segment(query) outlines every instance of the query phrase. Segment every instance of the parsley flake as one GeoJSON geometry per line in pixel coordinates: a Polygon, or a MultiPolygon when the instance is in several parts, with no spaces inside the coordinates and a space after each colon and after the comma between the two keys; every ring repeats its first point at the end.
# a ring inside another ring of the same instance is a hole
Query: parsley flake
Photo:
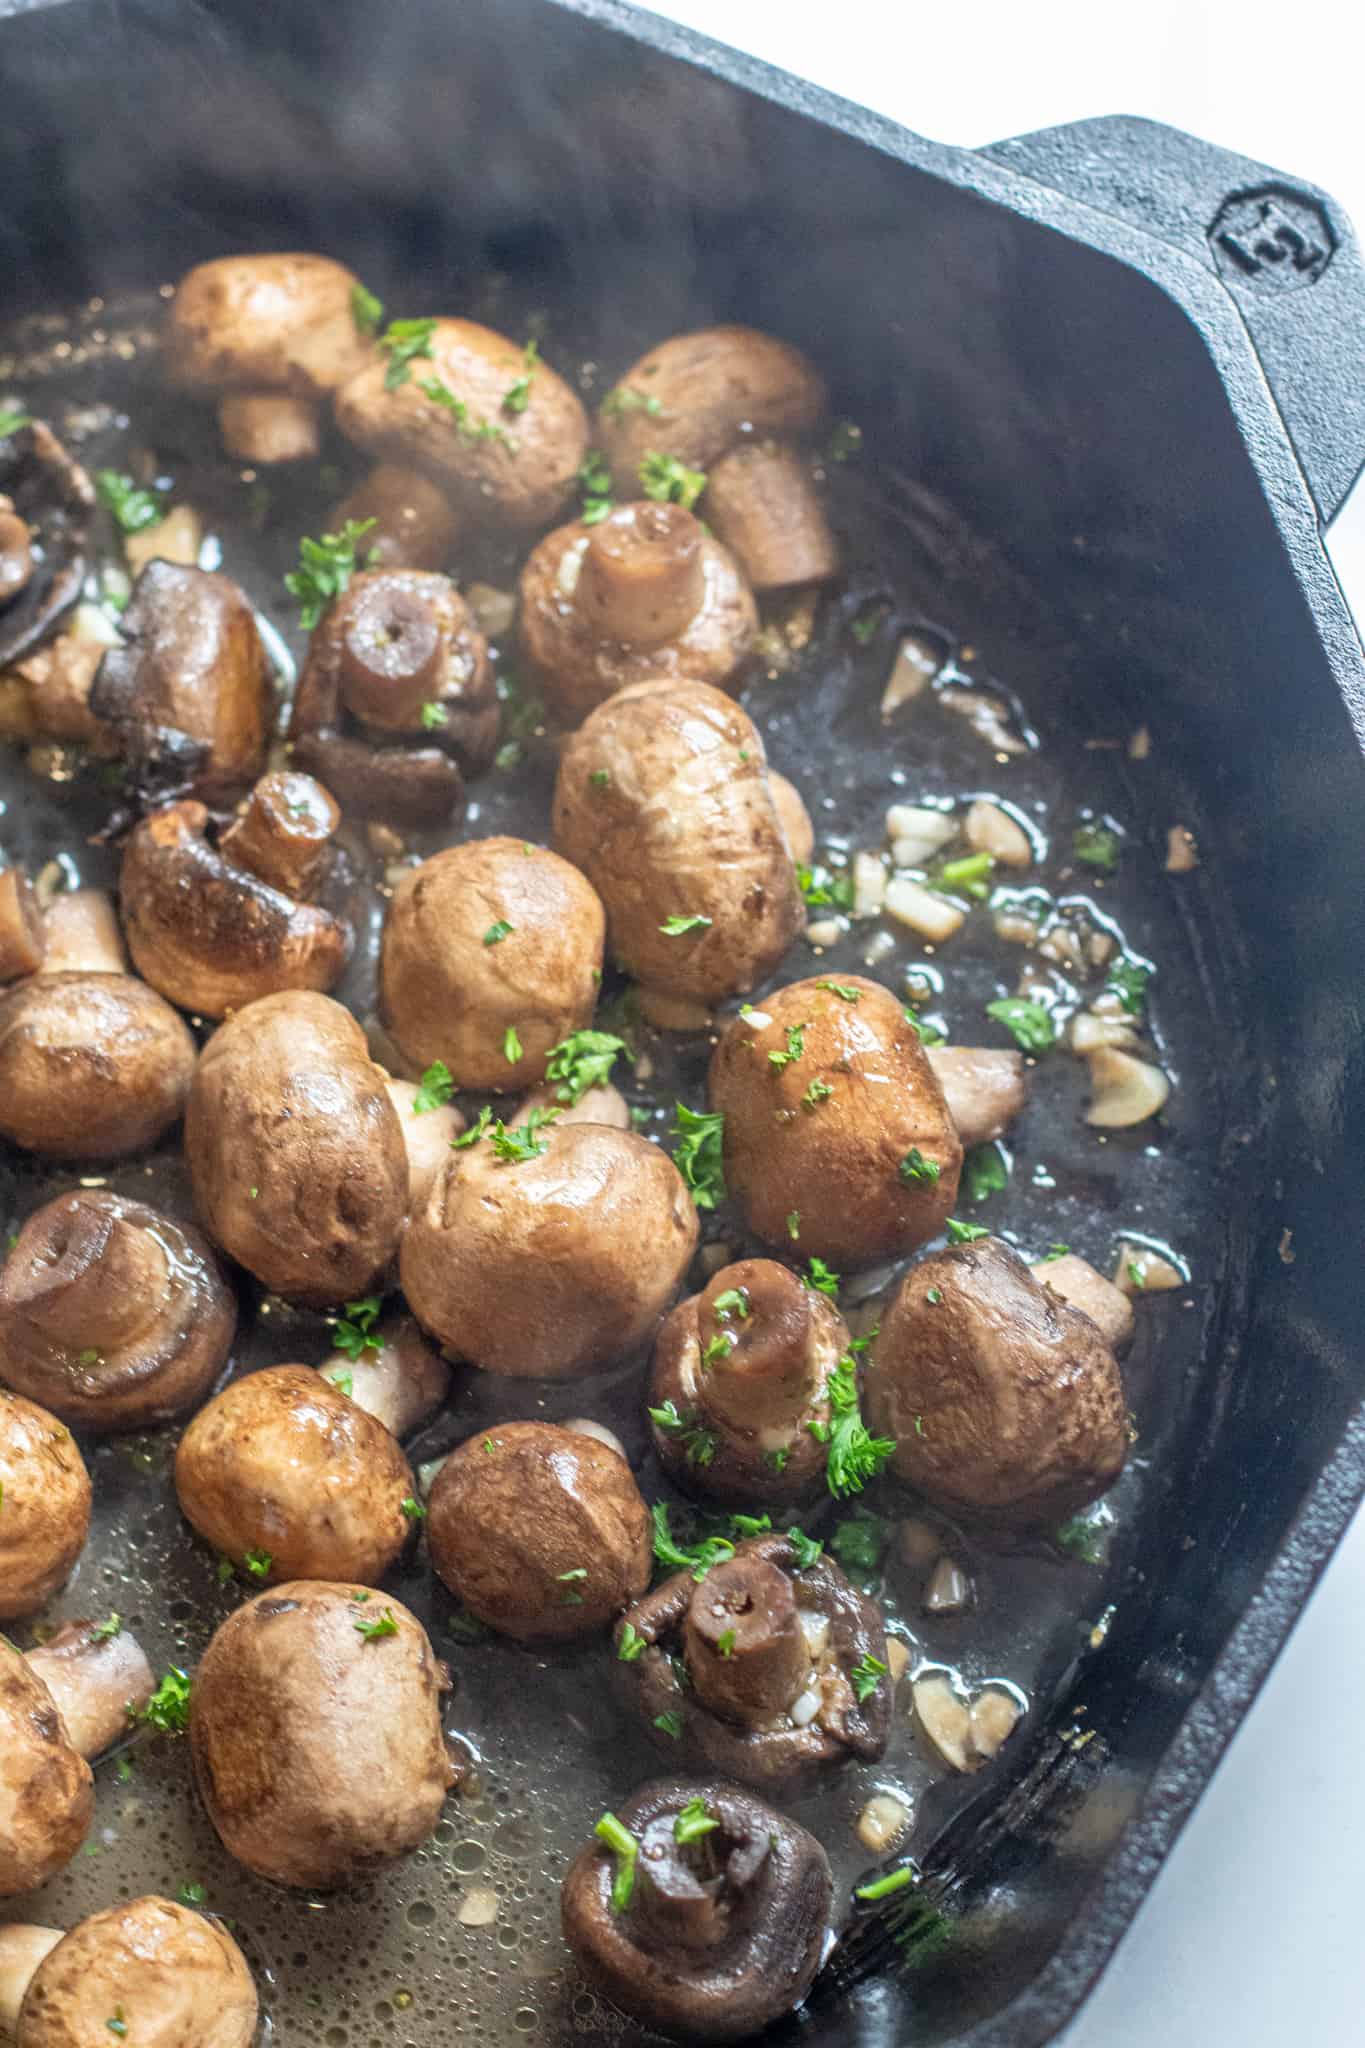
{"type": "Polygon", "coordinates": [[[986,1015],[1006,1026],[1019,1046],[1027,1053],[1040,1054],[1056,1044],[1056,1028],[1049,1012],[1041,1003],[1021,997],[1006,997],[986,1004],[986,1015]]]}
{"type": "Polygon", "coordinates": [[[423,1071],[413,1103],[413,1114],[420,1115],[443,1107],[450,1101],[455,1089],[453,1077],[446,1064],[438,1059],[423,1071]]]}
{"type": "Polygon", "coordinates": [[[691,469],[675,456],[651,451],[645,454],[638,467],[638,476],[645,495],[655,501],[676,503],[691,511],[706,488],[707,478],[703,471],[691,469]]]}
{"type": "Polygon", "coordinates": [[[389,357],[384,377],[384,389],[392,391],[410,380],[412,362],[418,358],[432,359],[433,353],[431,342],[437,323],[434,317],[393,320],[378,338],[378,347],[389,357]]]}
{"type": "Polygon", "coordinates": [[[311,631],[318,623],[330,602],[344,592],[357,568],[356,545],[376,524],[375,518],[360,521],[347,520],[339,533],[321,535],[320,540],[304,536],[299,543],[300,565],[284,577],[285,588],[299,602],[299,624],[306,631],[311,631]]]}
{"type": "Polygon", "coordinates": [[[680,1102],[675,1104],[675,1121],[670,1133],[681,1141],[673,1155],[675,1164],[692,1193],[694,1204],[699,1209],[714,1209],[726,1196],[723,1162],[724,1116],[722,1112],[695,1112],[680,1102]]]}

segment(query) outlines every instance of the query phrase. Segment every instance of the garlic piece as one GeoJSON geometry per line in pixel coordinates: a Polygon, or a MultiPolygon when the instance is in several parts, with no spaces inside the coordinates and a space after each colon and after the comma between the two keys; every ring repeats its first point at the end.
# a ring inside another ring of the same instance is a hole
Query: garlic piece
{"type": "Polygon", "coordinates": [[[816,948],[824,948],[837,944],[843,933],[843,926],[837,918],[824,918],[810,924],[806,927],[805,936],[807,943],[816,948]]]}
{"type": "Polygon", "coordinates": [[[1001,866],[1026,869],[1032,864],[1033,848],[1028,835],[1016,819],[1000,806],[984,799],[978,799],[969,807],[963,830],[968,844],[974,851],[990,853],[1001,866]]]}
{"type": "Polygon", "coordinates": [[[197,512],[189,505],[173,506],[159,523],[139,533],[124,536],[124,553],[134,577],[152,560],[160,559],[190,568],[197,567],[202,537],[202,526],[197,512]]]}
{"type": "Polygon", "coordinates": [[[931,1671],[915,1679],[912,1688],[913,1705],[921,1730],[938,1753],[953,1769],[965,1773],[974,1767],[970,1751],[972,1714],[969,1706],[959,1694],[948,1675],[940,1671],[931,1671]]]}
{"type": "Polygon", "coordinates": [[[887,892],[887,875],[882,859],[878,854],[868,851],[859,851],[852,862],[853,896],[852,914],[857,918],[868,918],[880,914],[887,892]]]}
{"type": "Polygon", "coordinates": [[[483,1927],[491,1925],[497,1920],[500,1902],[497,1893],[489,1887],[475,1887],[464,1893],[456,1912],[456,1918],[459,1924],[470,1927],[483,1927]]]}
{"type": "Polygon", "coordinates": [[[1167,836],[1167,854],[1165,868],[1168,873],[1182,873],[1191,871],[1199,866],[1197,843],[1192,833],[1185,827],[1177,825],[1169,828],[1167,836]]]}
{"type": "Polygon", "coordinates": [[[83,602],[75,608],[68,631],[71,639],[107,647],[120,645],[121,640],[119,630],[107,610],[98,604],[83,602]]]}
{"type": "Polygon", "coordinates": [[[888,720],[905,704],[920,696],[940,671],[943,663],[940,654],[929,642],[907,636],[900,643],[881,698],[880,715],[884,721],[888,720]]]}
{"type": "Polygon", "coordinates": [[[1128,757],[1135,761],[1144,761],[1150,757],[1152,743],[1149,729],[1143,724],[1132,735],[1128,743],[1128,757]]]}
{"type": "Polygon", "coordinates": [[[957,834],[957,822],[947,813],[927,807],[894,804],[886,814],[886,829],[894,863],[899,867],[915,867],[923,865],[957,834]]]}
{"type": "Polygon", "coordinates": [[[1172,1262],[1150,1248],[1125,1242],[1120,1245],[1113,1281],[1114,1286],[1129,1295],[1178,1289],[1186,1285],[1186,1276],[1172,1262]]]}
{"type": "Polygon", "coordinates": [[[1110,1047],[1131,1050],[1138,1045],[1138,1037],[1132,1019],[1127,1016],[1096,1015],[1093,1011],[1083,1011],[1073,1017],[1069,1033],[1071,1048],[1077,1055],[1087,1056],[1103,1047],[1110,1047]]]}
{"type": "Polygon", "coordinates": [[[813,1662],[818,1664],[823,1657],[827,1648],[830,1628],[829,1617],[820,1610],[799,1608],[797,1617],[805,1642],[807,1650],[813,1662]]]}
{"type": "Polygon", "coordinates": [[[822,1693],[818,1684],[811,1682],[793,1703],[789,1710],[789,1716],[794,1726],[800,1728],[809,1725],[819,1712],[822,1704],[822,1693]]]}
{"type": "Polygon", "coordinates": [[[873,1855],[884,1855],[903,1837],[909,1825],[911,1814],[909,1807],[898,1797],[885,1792],[872,1795],[858,1817],[855,1830],[862,1845],[873,1855]]]}
{"type": "Polygon", "coordinates": [[[1002,1688],[989,1687],[981,1693],[972,1706],[970,1716],[969,1744],[977,1765],[992,1760],[1003,1746],[1022,1717],[1023,1709],[1015,1698],[1002,1688]]]}
{"type": "Polygon", "coordinates": [[[940,701],[946,708],[965,718],[975,732],[997,752],[1014,756],[1026,754],[1029,750],[1027,743],[1011,731],[1007,723],[1004,707],[996,700],[976,691],[954,687],[941,691],[940,701]]]}
{"type": "Polygon", "coordinates": [[[966,1573],[954,1558],[944,1555],[937,1560],[924,1591],[923,1606],[927,1614],[954,1615],[964,1612],[970,1605],[972,1600],[972,1584],[966,1573]]]}
{"type": "Polygon", "coordinates": [[[904,875],[895,875],[885,887],[884,907],[887,913],[928,941],[941,942],[952,936],[964,922],[965,913],[958,905],[940,896],[904,875]]]}
{"type": "Polygon", "coordinates": [[[887,1663],[889,1679],[893,1690],[904,1676],[909,1666],[910,1658],[909,1648],[901,1638],[889,1634],[886,1639],[887,1645],[887,1663]]]}
{"type": "Polygon", "coordinates": [[[1111,1129],[1131,1128],[1160,1112],[1171,1093],[1171,1083],[1161,1068],[1112,1046],[1101,1046],[1088,1055],[1092,1094],[1084,1119],[1092,1127],[1111,1129]]]}

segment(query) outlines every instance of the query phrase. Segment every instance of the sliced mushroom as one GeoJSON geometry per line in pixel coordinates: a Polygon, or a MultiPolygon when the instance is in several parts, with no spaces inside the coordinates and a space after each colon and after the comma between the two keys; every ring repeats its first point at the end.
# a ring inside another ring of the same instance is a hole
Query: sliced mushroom
{"type": "Polygon", "coordinates": [[[144,1204],[104,1190],[81,1190],[48,1203],[29,1218],[0,1274],[0,1373],[8,1384],[71,1424],[98,1430],[141,1429],[186,1413],[202,1402],[226,1360],[235,1330],[235,1304],[210,1249],[198,1233],[144,1204]]]}
{"type": "Polygon", "coordinates": [[[948,1046],[926,1047],[928,1061],[938,1081],[964,1147],[969,1148],[998,1139],[1023,1111],[1025,1096],[1025,1070],[1023,1053],[1013,1050],[948,1046]]]}
{"type": "Polygon", "coordinates": [[[0,995],[0,1133],[22,1148],[55,1159],[109,1160],[128,1157],[154,1144],[181,1116],[195,1065],[195,1045],[182,1020],[160,995],[131,977],[108,973],[48,972],[34,976],[0,995]]]}
{"type": "Polygon", "coordinates": [[[435,571],[446,568],[461,530],[462,520],[443,491],[418,470],[382,462],[356,487],[334,513],[328,529],[341,531],[348,521],[370,524],[364,540],[367,561],[372,568],[435,571]]]}
{"type": "Polygon", "coordinates": [[[610,461],[617,489],[626,494],[636,489],[641,462],[651,453],[670,455],[703,472],[745,435],[796,437],[812,429],[825,413],[826,387],[808,360],[789,344],[751,327],[724,325],[668,338],[636,361],[606,396],[598,415],[598,437],[610,461]]]}
{"type": "Polygon", "coordinates": [[[35,1613],[68,1577],[84,1547],[89,1527],[92,1495],[89,1474],[69,1430],[48,1411],[17,1394],[0,1390],[0,1621],[35,1613]]]}
{"type": "Polygon", "coordinates": [[[0,505],[5,506],[0,546],[0,669],[30,653],[78,602],[88,568],[86,550],[95,497],[89,478],[44,423],[34,420],[0,439],[0,505]]]}
{"type": "Polygon", "coordinates": [[[755,591],[766,591],[828,581],[839,572],[839,552],[807,464],[790,445],[779,441],[746,439],[736,444],[707,471],[706,514],[708,523],[736,558],[755,591]]]}
{"type": "Polygon", "coordinates": [[[102,2043],[107,2032],[135,2041],[139,2048],[248,2048],[256,2038],[259,2003],[247,1964],[223,1923],[163,1898],[148,1895],[94,1914],[64,1936],[47,1929],[12,1929],[30,1938],[23,1959],[11,1945],[4,1959],[12,1975],[5,1991],[19,1994],[14,2020],[16,2048],[75,2048],[76,2043],[102,2043]]]}
{"type": "Polygon", "coordinates": [[[1172,1084],[1160,1067],[1115,1047],[1103,1045],[1087,1055],[1091,1081],[1091,1100],[1084,1119],[1089,1125],[1106,1129],[1129,1129],[1159,1113],[1169,1098],[1172,1084]]]}
{"type": "Polygon", "coordinates": [[[9,868],[0,873],[0,984],[37,971],[42,967],[46,948],[46,936],[41,915],[31,882],[22,868],[9,868]]]}

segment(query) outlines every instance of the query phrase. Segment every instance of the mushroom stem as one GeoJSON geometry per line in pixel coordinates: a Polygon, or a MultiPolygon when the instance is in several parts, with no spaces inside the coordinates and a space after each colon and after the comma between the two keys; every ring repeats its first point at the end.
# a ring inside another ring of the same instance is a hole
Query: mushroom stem
{"type": "Polygon", "coordinates": [[[414,1082],[389,1077],[385,1083],[385,1088],[399,1116],[408,1165],[410,1211],[414,1213],[424,1206],[431,1187],[441,1169],[448,1163],[451,1143],[465,1130],[466,1119],[453,1105],[445,1104],[417,1113],[415,1106],[419,1090],[414,1082]]]}
{"type": "Polygon", "coordinates": [[[755,590],[766,590],[827,580],[839,571],[838,549],[808,470],[793,448],[779,441],[743,441],[709,469],[706,500],[707,519],[720,539],[735,554],[755,590]]]}
{"type": "Polygon", "coordinates": [[[703,602],[705,582],[701,526],[691,513],[677,505],[648,502],[622,505],[594,527],[583,557],[576,592],[579,614],[595,635],[643,647],[658,646],[683,634],[703,602]]]}
{"type": "Polygon", "coordinates": [[[341,811],[329,792],[310,776],[290,771],[269,772],[255,784],[244,810],[221,835],[220,849],[227,858],[296,900],[312,900],[321,884],[333,838],[341,822],[341,811]]]}
{"type": "Polygon", "coordinates": [[[449,1384],[450,1371],[434,1350],[426,1344],[412,1319],[404,1318],[379,1329],[380,1349],[363,1351],[355,1358],[336,1352],[319,1368],[324,1378],[348,1392],[351,1399],[399,1439],[417,1429],[443,1404],[449,1384]]]}
{"type": "Polygon", "coordinates": [[[753,1260],[717,1273],[699,1300],[697,1323],[702,1362],[700,1385],[702,1405],[735,1428],[750,1430],[793,1422],[803,1413],[814,1390],[813,1294],[794,1274],[774,1261],[753,1260]],[[728,1340],[728,1350],[715,1343],[719,1337],[728,1340]],[[743,1300],[743,1310],[734,1305],[737,1294],[743,1300]],[[714,1344],[715,1354],[708,1363],[708,1352],[714,1344]]]}
{"type": "Polygon", "coordinates": [[[661,1944],[670,1944],[692,1952],[708,1950],[732,1938],[743,1923],[739,1908],[768,1854],[768,1845],[753,1838],[734,1846],[720,1827],[682,1845],[675,1838],[675,1814],[663,1813],[650,1823],[641,1836],[637,1868],[640,1880],[638,1911],[642,1922],[661,1944]]]}
{"type": "Polygon", "coordinates": [[[109,892],[98,889],[85,889],[56,895],[43,910],[46,948],[43,966],[48,973],[67,972],[125,974],[129,965],[117,913],[109,892]]]}
{"type": "Polygon", "coordinates": [[[48,1218],[50,1229],[16,1248],[6,1273],[7,1306],[64,1350],[117,1351],[150,1325],[170,1290],[172,1277],[167,1251],[158,1234],[112,1207],[86,1202],[64,1203],[48,1218]]]}
{"type": "Polygon", "coordinates": [[[12,868],[0,873],[0,984],[37,970],[43,965],[46,936],[31,882],[22,868],[12,868]]]}
{"type": "Polygon", "coordinates": [[[219,400],[218,425],[226,451],[237,460],[252,464],[270,464],[314,458],[321,447],[319,405],[308,399],[281,393],[230,393],[219,400]]]}
{"type": "Polygon", "coordinates": [[[16,2040],[20,2010],[29,1985],[39,1966],[63,1938],[62,1931],[40,1926],[19,1924],[0,1927],[0,2042],[8,2044],[16,2040]]]}
{"type": "Polygon", "coordinates": [[[420,592],[391,575],[359,586],[349,609],[340,649],[340,680],[345,703],[358,718],[386,728],[410,730],[419,726],[423,705],[439,696],[448,653],[436,611],[420,592]]]}
{"type": "Polygon", "coordinates": [[[698,1697],[717,1714],[743,1724],[765,1719],[786,1709],[802,1690],[809,1672],[809,1659],[789,1577],[777,1566],[759,1557],[738,1556],[708,1572],[692,1594],[684,1626],[685,1664],[698,1697]]]}
{"type": "Polygon", "coordinates": [[[1031,1270],[1044,1287],[1090,1317],[1116,1355],[1121,1356],[1131,1343],[1135,1328],[1134,1310],[1130,1297],[1078,1255],[1069,1253],[1034,1265],[1031,1270]]]}
{"type": "Polygon", "coordinates": [[[929,1047],[927,1056],[965,1148],[997,1139],[1022,1111],[1025,1095],[1023,1056],[1019,1051],[955,1046],[929,1047]]]}
{"type": "Polygon", "coordinates": [[[63,1627],[47,1643],[28,1652],[25,1660],[46,1686],[62,1716],[74,1749],[89,1762],[106,1751],[128,1727],[128,1708],[141,1708],[154,1693],[156,1682],[145,1654],[136,1639],[121,1628],[109,1634],[108,1626],[76,1621],[63,1627]]]}

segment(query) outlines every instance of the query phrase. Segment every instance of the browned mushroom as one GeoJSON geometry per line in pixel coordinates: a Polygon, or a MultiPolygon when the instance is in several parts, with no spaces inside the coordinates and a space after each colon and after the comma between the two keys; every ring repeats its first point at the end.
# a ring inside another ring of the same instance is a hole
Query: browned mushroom
{"type": "Polygon", "coordinates": [[[0,1378],[71,1424],[98,1430],[141,1429],[186,1413],[203,1401],[227,1358],[235,1328],[235,1302],[207,1245],[198,1233],[144,1204],[105,1190],[81,1190],[50,1201],[29,1218],[0,1274],[0,1378]]]}
{"type": "Polygon", "coordinates": [[[651,1782],[602,1822],[565,1877],[561,1908],[563,1933],[589,1980],[624,2013],[651,2031],[695,2041],[748,2041],[800,2004],[810,1987],[823,1954],[834,1890],[823,1847],[805,1829],[752,1795],[713,1778],[651,1782]]]}
{"type": "Polygon", "coordinates": [[[791,445],[769,439],[740,441],[707,470],[705,519],[740,564],[753,589],[761,592],[826,581],[839,573],[839,552],[808,466],[791,445]]]}
{"type": "Polygon", "coordinates": [[[292,1300],[321,1308],[366,1295],[393,1255],[408,1207],[408,1165],[399,1118],[356,1018],[330,998],[307,990],[262,997],[219,1027],[205,1048],[186,1107],[185,1150],[199,1213],[216,1241],[268,1287],[292,1300]]]}
{"type": "Polygon", "coordinates": [[[284,1885],[325,1888],[364,1876],[430,1837],[455,1775],[442,1731],[441,1698],[451,1685],[447,1668],[436,1660],[424,1630],[407,1608],[355,1584],[296,1581],[267,1592],[239,1607],[218,1629],[200,1663],[191,1696],[189,1733],[196,1780],[206,1811],[229,1853],[258,1875],[284,1885]]]}
{"type": "Polygon", "coordinates": [[[520,631],[523,650],[541,695],[563,724],[576,724],[605,699],[630,684],[685,676],[719,687],[738,683],[757,634],[757,612],[749,590],[729,553],[681,505],[643,501],[619,506],[595,525],[575,521],[551,533],[531,552],[520,578],[520,631]]]}
{"type": "Polygon", "coordinates": [[[214,841],[206,807],[190,799],[155,812],[139,824],[125,843],[119,896],[134,963],[142,976],[170,1000],[199,1015],[218,1018],[265,995],[288,989],[329,990],[345,967],[351,944],[350,926],[334,910],[312,900],[331,876],[344,887],[334,835],[341,815],[330,794],[310,777],[290,772],[269,774],[256,785],[242,814],[214,841]]]}
{"type": "Polygon", "coordinates": [[[254,779],[263,768],[271,717],[271,697],[265,650],[249,603],[239,587],[226,576],[157,559],[141,570],[122,620],[123,643],[104,654],[90,697],[90,711],[113,729],[128,770],[128,789],[142,803],[193,793],[211,799],[254,779]]]}
{"type": "Polygon", "coordinates": [[[74,2048],[77,2043],[101,2044],[107,2034],[130,2038],[141,2048],[250,2048],[257,2035],[258,2001],[248,1966],[225,1926],[165,1897],[145,1896],[92,1915],[67,1934],[40,1928],[0,1929],[0,2037],[14,2042],[16,2048],[74,2048]],[[12,2033],[3,2033],[5,2017],[11,2016],[12,2033]]]}
{"type": "Polygon", "coordinates": [[[589,1435],[547,1423],[513,1421],[481,1432],[461,1445],[442,1463],[430,1496],[428,1538],[432,1562],[441,1579],[472,1614],[498,1632],[523,1641],[567,1640],[600,1631],[645,1590],[651,1571],[650,1518],[629,1466],[620,1454],[589,1435]]]}
{"type": "Polygon", "coordinates": [[[312,457],[318,453],[320,405],[372,352],[353,312],[359,280],[340,263],[312,253],[274,253],[223,257],[197,266],[182,279],[170,304],[162,357],[172,382],[205,395],[220,394],[219,424],[228,452],[247,463],[266,464],[312,457]]]}
{"type": "Polygon", "coordinates": [[[811,364],[795,348],[771,335],[740,325],[724,325],[668,338],[637,360],[602,402],[597,434],[608,457],[619,492],[633,492],[642,462],[652,453],[671,455],[703,473],[744,435],[798,436],[814,427],[825,412],[826,388],[811,364]]]}
{"type": "Polygon", "coordinates": [[[0,1636],[0,1899],[39,1887],[69,1863],[86,1835],[93,1814],[94,1796],[89,1761],[107,1748],[127,1725],[127,1712],[145,1705],[155,1686],[144,1654],[114,1616],[104,1624],[73,1623],[60,1630],[42,1650],[24,1656],[0,1636]]]}
{"type": "Polygon", "coordinates": [[[0,995],[0,1134],[24,1149],[55,1159],[111,1160],[130,1156],[155,1143],[182,1114],[195,1064],[195,1045],[183,1021],[164,999],[137,979],[115,973],[48,972],[33,976],[0,995]]]}
{"type": "Polygon", "coordinates": [[[727,1502],[789,1503],[808,1498],[824,1478],[827,1452],[810,1427],[829,1422],[827,1380],[849,1347],[849,1331],[831,1302],[784,1267],[764,1258],[728,1265],[714,1274],[705,1291],[682,1302],[667,1318],[655,1347],[650,1391],[655,1447],[662,1466],[693,1493],[727,1502]]]}
{"type": "Polygon", "coordinates": [[[333,515],[328,530],[343,531],[348,521],[370,525],[365,537],[366,559],[373,569],[441,570],[448,564],[461,529],[461,520],[445,493],[418,470],[381,462],[351,492],[333,515]]]}
{"type": "Polygon", "coordinates": [[[451,1377],[450,1369],[428,1343],[411,1316],[399,1316],[378,1322],[364,1332],[364,1340],[357,1351],[334,1352],[319,1368],[321,1375],[398,1440],[411,1434],[440,1409],[446,1398],[451,1377]]]}
{"type": "Polygon", "coordinates": [[[988,1238],[948,1248],[923,1259],[907,1275],[886,1315],[870,1356],[865,1395],[870,1426],[897,1441],[892,1468],[934,1503],[1011,1525],[1039,1526],[1060,1520],[1107,1490],[1123,1468],[1128,1442],[1124,1395],[1115,1357],[1092,1318],[1047,1289],[1009,1246],[988,1238]]]}
{"type": "Polygon", "coordinates": [[[587,446],[587,420],[577,395],[547,364],[504,336],[468,320],[434,319],[423,351],[396,377],[393,357],[379,358],[353,376],[336,397],[336,416],[342,432],[374,456],[421,470],[439,482],[457,506],[480,518],[518,529],[543,527],[559,513],[571,492],[587,446]]]}
{"type": "Polygon", "coordinates": [[[176,1451],[175,1484],[182,1512],[207,1543],[264,1582],[343,1579],[374,1585],[399,1556],[419,1515],[414,1475],[389,1430],[308,1365],[285,1365],[247,1374],[224,1389],[192,1420],[176,1451]]]}
{"type": "Polygon", "coordinates": [[[0,873],[0,984],[41,969],[46,949],[46,937],[41,914],[30,880],[22,868],[9,868],[0,873]]]}
{"type": "Polygon", "coordinates": [[[86,548],[95,498],[90,479],[44,423],[33,420],[0,439],[0,601],[0,669],[30,653],[78,602],[87,572],[86,548]]]}
{"type": "Polygon", "coordinates": [[[17,1394],[0,1390],[0,1621],[35,1613],[68,1577],[85,1544],[89,1526],[92,1494],[89,1474],[68,1429],[49,1412],[17,1394]]]}
{"type": "Polygon", "coordinates": [[[1096,1325],[1108,1346],[1118,1357],[1122,1357],[1131,1344],[1135,1330],[1135,1315],[1132,1298],[1078,1255],[1069,1252],[1059,1257],[1050,1257],[1033,1265],[1032,1270],[1036,1278],[1045,1288],[1088,1316],[1096,1325]]]}
{"type": "Polygon", "coordinates": [[[543,1080],[550,1050],[590,1022],[599,991],[605,930],[604,910],[593,887],[574,866],[554,853],[519,839],[493,837],[447,848],[401,876],[385,920],[380,976],[385,1020],[399,1049],[417,1071],[441,1059],[458,1087],[514,1091],[543,1080]]]}
{"type": "Polygon", "coordinates": [[[117,739],[110,728],[95,716],[89,705],[95,677],[111,640],[81,632],[79,612],[71,627],[63,629],[0,672],[0,739],[18,742],[42,739],[80,743],[97,756],[111,758],[118,753],[117,739]]]}
{"type": "Polygon", "coordinates": [[[488,765],[496,744],[499,711],[484,640],[452,582],[443,575],[417,569],[380,569],[353,575],[344,594],[333,602],[312,635],[295,700],[291,730],[296,761],[334,790],[347,810],[415,825],[444,823],[463,800],[462,770],[473,775],[488,765]]]}
{"type": "Polygon", "coordinates": [[[731,1557],[698,1575],[683,1569],[628,1610],[618,1625],[616,1673],[626,1699],[659,1744],[748,1783],[778,1784],[850,1757],[874,1762],[890,1739],[891,1701],[885,1631],[877,1605],[853,1588],[833,1561],[821,1555],[802,1566],[802,1554],[785,1536],[773,1534],[742,1541],[731,1557]]]}
{"type": "Polygon", "coordinates": [[[926,1049],[929,1060],[965,1149],[998,1139],[1021,1112],[1025,1101],[1025,1071],[1023,1053],[1012,1050],[935,1045],[926,1049]]]}

